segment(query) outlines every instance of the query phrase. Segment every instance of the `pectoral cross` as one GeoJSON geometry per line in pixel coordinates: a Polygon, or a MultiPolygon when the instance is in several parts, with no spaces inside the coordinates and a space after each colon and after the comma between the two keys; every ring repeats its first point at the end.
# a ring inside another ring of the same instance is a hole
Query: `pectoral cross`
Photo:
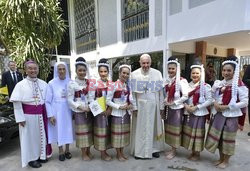
{"type": "Polygon", "coordinates": [[[38,95],[34,95],[33,97],[35,101],[36,107],[38,104],[39,99],[38,95]]]}

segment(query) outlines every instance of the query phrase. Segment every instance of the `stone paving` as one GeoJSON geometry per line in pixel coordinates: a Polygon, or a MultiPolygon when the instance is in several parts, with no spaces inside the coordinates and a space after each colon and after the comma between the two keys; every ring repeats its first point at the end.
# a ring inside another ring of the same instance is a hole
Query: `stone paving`
{"type": "MultiPolygon", "coordinates": [[[[216,154],[212,154],[204,150],[201,154],[201,160],[198,162],[192,162],[187,159],[189,152],[182,148],[178,150],[178,153],[176,158],[170,161],[164,158],[164,153],[161,153],[161,157],[159,159],[145,160],[136,160],[131,156],[129,156],[129,160],[125,162],[120,162],[116,160],[115,156],[115,152],[114,148],[107,151],[113,156],[113,160],[109,162],[105,162],[100,159],[100,155],[93,147],[91,150],[94,155],[94,160],[86,162],[81,160],[80,154],[80,150],[75,147],[75,145],[71,145],[71,151],[73,158],[69,160],[62,162],[58,160],[58,149],[54,144],[53,148],[54,152],[48,163],[44,164],[41,168],[35,170],[40,171],[64,171],[68,170],[72,171],[76,170],[93,171],[137,171],[154,170],[158,171],[169,170],[199,171],[222,170],[217,168],[212,165],[213,161],[218,159],[218,151],[216,154]]],[[[224,170],[229,171],[248,171],[250,167],[250,137],[246,135],[250,129],[249,125],[246,125],[244,131],[239,131],[237,136],[236,149],[236,154],[231,158],[230,162],[230,166],[224,170]]],[[[21,169],[20,154],[19,139],[15,138],[10,142],[0,147],[0,171],[33,170],[32,168],[28,167],[21,169]]],[[[125,152],[128,156],[129,152],[129,148],[125,148],[125,152]]],[[[167,145],[165,149],[170,149],[167,145]]]]}

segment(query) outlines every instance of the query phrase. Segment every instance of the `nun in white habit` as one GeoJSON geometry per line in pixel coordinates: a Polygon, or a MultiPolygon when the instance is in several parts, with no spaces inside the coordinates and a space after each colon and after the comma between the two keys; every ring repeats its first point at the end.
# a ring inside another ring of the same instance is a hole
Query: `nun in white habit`
{"type": "Polygon", "coordinates": [[[59,160],[64,162],[65,158],[70,159],[72,156],[69,150],[69,144],[73,143],[73,137],[72,118],[72,114],[67,102],[67,86],[70,80],[69,75],[67,64],[63,62],[57,62],[54,67],[54,78],[48,83],[48,87],[46,93],[46,100],[45,104],[46,104],[47,115],[49,119],[48,130],[48,140],[50,144],[57,144],[59,147],[59,160]],[[65,151],[63,149],[63,145],[67,145],[65,151]]]}

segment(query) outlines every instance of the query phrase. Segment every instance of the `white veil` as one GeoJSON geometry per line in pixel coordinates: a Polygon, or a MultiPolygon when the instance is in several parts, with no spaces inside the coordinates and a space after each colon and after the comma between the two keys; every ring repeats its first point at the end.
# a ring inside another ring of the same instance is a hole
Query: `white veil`
{"type": "Polygon", "coordinates": [[[68,81],[70,80],[68,67],[66,63],[64,62],[56,62],[54,66],[54,76],[53,74],[54,78],[53,76],[54,80],[55,78],[59,78],[58,73],[58,65],[62,64],[63,65],[65,66],[66,72],[65,80],[68,81]]]}

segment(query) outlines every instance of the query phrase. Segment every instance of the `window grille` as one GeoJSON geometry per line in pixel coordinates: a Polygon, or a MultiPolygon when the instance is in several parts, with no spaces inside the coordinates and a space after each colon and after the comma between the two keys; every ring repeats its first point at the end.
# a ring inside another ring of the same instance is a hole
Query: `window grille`
{"type": "Polygon", "coordinates": [[[149,0],[122,0],[122,34],[123,42],[129,42],[149,37],[149,0]]]}
{"type": "Polygon", "coordinates": [[[75,21],[75,28],[76,38],[75,36],[77,54],[78,54],[94,50],[96,49],[96,33],[95,14],[95,1],[93,0],[74,0],[75,21]]]}

